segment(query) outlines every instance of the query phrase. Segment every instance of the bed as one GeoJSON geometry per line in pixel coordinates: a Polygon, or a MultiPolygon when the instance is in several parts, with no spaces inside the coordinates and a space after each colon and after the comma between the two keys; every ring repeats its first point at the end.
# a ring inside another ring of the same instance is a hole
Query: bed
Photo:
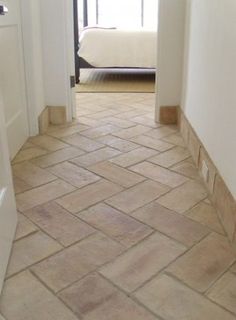
{"type": "Polygon", "coordinates": [[[156,67],[157,32],[140,29],[142,30],[123,30],[112,28],[89,27],[84,29],[79,39],[78,62],[77,68],[132,68],[155,69],[156,67]]]}

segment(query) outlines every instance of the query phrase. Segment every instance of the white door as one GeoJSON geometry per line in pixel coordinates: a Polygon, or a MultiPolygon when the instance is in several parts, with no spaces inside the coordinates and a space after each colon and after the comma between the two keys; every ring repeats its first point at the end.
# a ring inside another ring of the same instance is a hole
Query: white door
{"type": "Polygon", "coordinates": [[[9,157],[8,147],[4,114],[3,110],[4,110],[2,95],[0,89],[0,294],[5,274],[10,253],[14,236],[17,221],[17,217],[15,201],[12,181],[10,164],[9,157]]]}
{"type": "Polygon", "coordinates": [[[14,157],[26,140],[29,134],[27,112],[26,97],[25,80],[24,67],[21,24],[19,0],[0,0],[0,6],[5,6],[7,12],[4,14],[0,14],[0,87],[2,92],[3,106],[4,104],[5,123],[7,134],[8,145],[11,159],[14,157]]]}

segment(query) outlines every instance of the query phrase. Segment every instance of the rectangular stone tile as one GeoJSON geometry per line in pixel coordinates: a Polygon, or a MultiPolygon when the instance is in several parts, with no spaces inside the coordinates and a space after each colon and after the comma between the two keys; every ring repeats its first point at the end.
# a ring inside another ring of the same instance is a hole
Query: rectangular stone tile
{"type": "Polygon", "coordinates": [[[21,179],[18,178],[13,175],[13,180],[14,190],[15,194],[21,193],[26,191],[32,188],[33,187],[21,179]]]}
{"type": "Polygon", "coordinates": [[[144,161],[144,162],[138,164],[129,168],[129,169],[146,177],[166,185],[172,188],[176,187],[182,184],[188,180],[187,178],[183,176],[173,172],[167,169],[149,162],[144,161]]]}
{"type": "Polygon", "coordinates": [[[122,152],[128,152],[135,149],[139,147],[140,146],[134,143],[117,137],[111,135],[107,135],[103,137],[102,137],[96,140],[104,144],[108,145],[113,148],[117,149],[122,152]]]}
{"type": "MultiPolygon", "coordinates": [[[[104,123],[108,123],[124,129],[127,128],[134,126],[136,126],[134,125],[136,124],[131,121],[123,119],[116,118],[115,116],[112,116],[102,119],[103,124],[104,123]]],[[[120,107],[119,110],[121,110],[120,107]]]]}
{"type": "Polygon", "coordinates": [[[160,152],[155,151],[152,149],[147,148],[143,147],[140,147],[136,149],[118,156],[113,159],[109,160],[112,162],[122,167],[128,167],[135,164],[145,160],[159,153],[160,152]]]}
{"type": "Polygon", "coordinates": [[[58,251],[62,248],[57,242],[49,237],[45,234],[40,231],[19,240],[14,243],[7,272],[7,276],[12,275],[22,270],[31,265],[36,263],[58,251]]]}
{"type": "Polygon", "coordinates": [[[130,120],[128,119],[132,120],[132,118],[145,114],[145,111],[143,110],[130,110],[132,111],[123,112],[115,116],[118,118],[125,119],[130,120]]]}
{"type": "Polygon", "coordinates": [[[197,169],[194,163],[193,162],[192,158],[189,158],[185,160],[177,164],[176,164],[170,168],[172,170],[178,173],[186,176],[195,180],[201,180],[197,169]]]}
{"type": "Polygon", "coordinates": [[[210,299],[222,306],[228,310],[236,314],[236,275],[232,274],[231,272],[227,272],[219,279],[209,291],[207,295],[210,299]]]}
{"type": "Polygon", "coordinates": [[[54,151],[62,149],[66,147],[67,147],[67,145],[61,141],[55,138],[45,135],[40,135],[33,137],[29,138],[29,141],[35,145],[36,145],[50,151],[54,151]]]}
{"type": "Polygon", "coordinates": [[[13,165],[12,168],[14,176],[22,180],[32,187],[36,187],[50,182],[57,179],[57,177],[47,171],[42,169],[27,161],[17,164],[13,165]]]}
{"type": "Polygon", "coordinates": [[[34,223],[53,238],[55,239],[64,246],[70,245],[82,239],[95,232],[95,230],[91,227],[77,218],[73,216],[54,202],[49,202],[49,203],[39,206],[25,212],[25,215],[31,219],[34,223]]]}
{"type": "Polygon", "coordinates": [[[172,134],[176,132],[176,130],[171,128],[172,127],[166,126],[162,126],[156,129],[154,129],[146,133],[145,135],[149,136],[156,139],[159,139],[172,134]]]}
{"type": "Polygon", "coordinates": [[[19,240],[19,239],[29,235],[37,231],[37,227],[28,219],[23,215],[19,213],[18,214],[18,222],[15,235],[15,240],[19,240]]]}
{"type": "Polygon", "coordinates": [[[121,187],[111,182],[104,180],[100,180],[100,181],[82,188],[68,195],[57,200],[57,203],[72,213],[76,213],[89,207],[90,206],[102,201],[123,190],[121,187]]]}
{"type": "Polygon", "coordinates": [[[122,320],[131,318],[137,320],[155,320],[156,318],[146,310],[124,294],[120,292],[113,286],[99,275],[94,274],[87,277],[73,285],[59,294],[60,298],[69,306],[78,317],[87,320],[109,320],[113,319],[122,320]]]}
{"type": "Polygon", "coordinates": [[[38,187],[20,194],[16,195],[16,200],[19,211],[24,211],[57,198],[71,192],[75,190],[75,187],[74,187],[67,183],[63,181],[58,179],[45,185],[38,187]]]}
{"type": "Polygon", "coordinates": [[[89,224],[93,226],[112,238],[124,245],[124,246],[129,247],[135,244],[150,234],[153,230],[147,226],[143,224],[115,209],[105,204],[101,203],[90,208],[86,211],[82,211],[79,215],[80,218],[89,224]]]}
{"type": "Polygon", "coordinates": [[[27,161],[31,159],[36,158],[43,155],[47,154],[48,152],[47,150],[37,147],[31,147],[33,148],[29,148],[22,150],[20,150],[15,157],[12,162],[12,164],[15,164],[20,162],[27,161]]]}
{"type": "Polygon", "coordinates": [[[139,136],[132,138],[131,139],[132,142],[142,145],[149,148],[154,149],[161,152],[166,151],[174,147],[173,146],[173,145],[169,143],[159,140],[149,137],[145,135],[139,135],[139,136]]]}
{"type": "Polygon", "coordinates": [[[186,213],[188,217],[207,226],[209,228],[219,233],[224,234],[226,234],[225,233],[221,224],[218,217],[216,209],[211,205],[203,202],[202,202],[186,213]]]}
{"type": "Polygon", "coordinates": [[[197,293],[180,283],[165,274],[155,278],[138,291],[135,295],[140,302],[146,306],[156,314],[166,320],[178,320],[182,319],[201,320],[206,320],[210,319],[219,320],[231,320],[236,319],[232,315],[207,299],[203,296],[197,293]]]}
{"type": "Polygon", "coordinates": [[[102,119],[106,117],[112,116],[118,114],[119,112],[120,111],[109,109],[106,110],[90,114],[87,115],[87,117],[94,119],[98,119],[96,120],[102,119]]]}
{"type": "Polygon", "coordinates": [[[0,302],[0,308],[3,315],[9,320],[41,320],[45,319],[56,320],[77,320],[77,317],[55,296],[34,277],[29,271],[25,271],[6,281],[2,296],[0,302]]]}
{"type": "Polygon", "coordinates": [[[137,136],[141,134],[143,134],[148,131],[150,131],[150,128],[145,126],[140,125],[136,125],[136,126],[130,128],[124,129],[120,131],[114,133],[112,134],[120,138],[127,139],[137,136]]]}
{"type": "Polygon", "coordinates": [[[71,136],[63,138],[63,142],[64,141],[69,144],[80,148],[81,149],[87,152],[91,152],[99,149],[103,147],[104,147],[104,145],[98,142],[83,136],[79,134],[76,134],[71,136]]]}
{"type": "Polygon", "coordinates": [[[168,272],[174,275],[187,284],[191,287],[200,292],[204,292],[217,280],[219,276],[225,272],[236,259],[233,253],[233,251],[226,237],[213,233],[203,240],[184,255],[180,258],[168,268],[168,272]]]}
{"type": "Polygon", "coordinates": [[[78,188],[80,188],[97,181],[100,180],[100,177],[85,169],[81,168],[74,164],[67,162],[63,162],[63,163],[55,165],[55,166],[48,168],[49,171],[58,177],[74,186],[78,188]]]}
{"type": "Polygon", "coordinates": [[[189,181],[180,186],[175,189],[174,189],[167,194],[157,200],[157,202],[164,206],[165,207],[175,211],[179,213],[183,213],[188,210],[190,209],[202,200],[207,197],[207,192],[202,184],[198,182],[193,181],[189,181]]]}
{"type": "Polygon", "coordinates": [[[47,134],[53,137],[58,138],[62,138],[73,135],[74,134],[78,133],[89,128],[90,127],[82,124],[76,124],[78,125],[67,126],[69,127],[64,127],[62,128],[49,131],[49,133],[47,130],[47,134]]]}
{"type": "Polygon", "coordinates": [[[170,150],[157,155],[147,160],[151,162],[167,168],[168,168],[190,157],[190,153],[189,152],[186,148],[178,147],[174,147],[174,148],[170,150]]]}
{"type": "Polygon", "coordinates": [[[150,118],[146,115],[142,115],[140,116],[139,116],[132,118],[132,122],[133,121],[140,124],[151,127],[152,128],[157,128],[161,126],[160,124],[154,121],[154,116],[153,114],[152,118],[150,118]]]}
{"type": "Polygon", "coordinates": [[[186,146],[182,137],[179,133],[174,133],[176,134],[169,135],[163,138],[162,139],[162,140],[175,145],[183,147],[187,147],[186,146]]]}
{"type": "Polygon", "coordinates": [[[156,199],[165,193],[170,189],[168,187],[153,181],[145,181],[141,183],[114,196],[107,200],[106,199],[106,203],[126,213],[129,213],[135,210],[156,199]]]}
{"type": "Polygon", "coordinates": [[[153,276],[184,252],[186,248],[182,245],[158,233],[155,233],[138,245],[132,248],[101,269],[100,273],[127,292],[132,292],[153,276]]]}
{"type": "Polygon", "coordinates": [[[141,221],[147,224],[170,237],[173,238],[187,246],[191,246],[198,242],[211,231],[202,225],[175,212],[165,208],[155,202],[151,202],[153,203],[147,205],[132,213],[132,216],[141,221]]]}
{"type": "Polygon", "coordinates": [[[95,128],[91,128],[86,130],[80,133],[83,135],[89,138],[94,139],[98,138],[102,136],[116,132],[120,130],[120,128],[110,124],[106,124],[108,125],[100,126],[95,128]]]}
{"type": "Polygon", "coordinates": [[[102,162],[97,164],[93,166],[88,167],[88,171],[89,170],[111,181],[124,187],[128,188],[145,180],[145,178],[141,176],[126,169],[120,167],[110,162],[106,161],[107,162],[102,162]]]}
{"type": "Polygon", "coordinates": [[[87,167],[95,164],[109,159],[121,154],[121,152],[115,149],[109,147],[105,147],[96,151],[83,155],[72,160],[70,161],[77,165],[85,167],[87,167]]]}
{"type": "Polygon", "coordinates": [[[57,292],[63,289],[78,280],[79,280],[87,274],[100,266],[113,259],[123,251],[124,247],[113,240],[101,234],[95,234],[81,241],[77,244],[72,246],[45,260],[32,268],[33,272],[54,291],[57,292]]]}
{"type": "Polygon", "coordinates": [[[42,168],[46,168],[53,165],[72,159],[81,155],[85,152],[77,148],[72,147],[68,147],[51,153],[44,156],[40,157],[36,159],[31,160],[31,162],[38,166],[42,168]]]}

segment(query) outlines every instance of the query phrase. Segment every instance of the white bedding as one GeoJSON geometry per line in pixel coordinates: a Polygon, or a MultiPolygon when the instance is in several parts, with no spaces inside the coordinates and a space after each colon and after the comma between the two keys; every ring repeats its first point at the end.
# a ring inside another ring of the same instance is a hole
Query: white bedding
{"type": "Polygon", "coordinates": [[[114,29],[106,29],[93,28],[84,30],[80,38],[80,48],[78,54],[90,64],[95,67],[118,67],[141,68],[156,68],[157,33],[155,31],[135,30],[129,31],[114,29]]]}

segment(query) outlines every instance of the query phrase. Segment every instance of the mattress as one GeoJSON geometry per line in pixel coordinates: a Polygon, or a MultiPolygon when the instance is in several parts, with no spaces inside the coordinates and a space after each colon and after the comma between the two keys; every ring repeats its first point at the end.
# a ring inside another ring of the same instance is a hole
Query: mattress
{"type": "Polygon", "coordinates": [[[129,68],[156,68],[157,53],[157,32],[144,30],[126,30],[112,29],[90,28],[83,31],[80,40],[80,48],[78,52],[79,56],[88,62],[92,66],[100,68],[112,67],[129,68]]]}

